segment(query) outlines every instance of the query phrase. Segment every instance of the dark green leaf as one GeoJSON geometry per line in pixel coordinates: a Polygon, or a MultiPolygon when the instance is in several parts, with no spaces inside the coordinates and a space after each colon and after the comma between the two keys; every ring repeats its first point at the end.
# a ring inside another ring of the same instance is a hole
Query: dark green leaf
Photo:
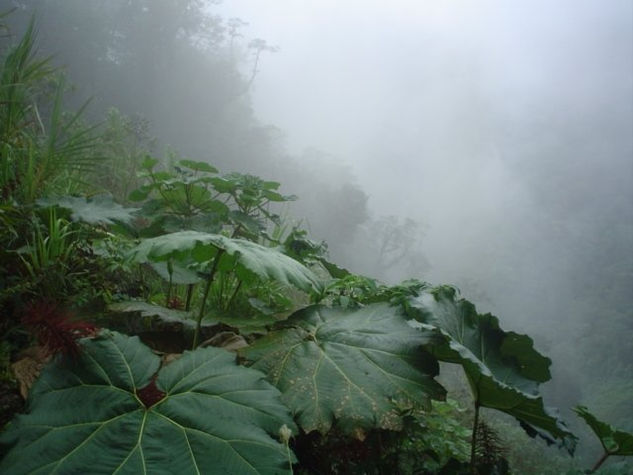
{"type": "Polygon", "coordinates": [[[219,216],[226,216],[229,212],[229,207],[222,202],[218,200],[206,200],[200,207],[204,212],[217,214],[219,216]]]}
{"type": "Polygon", "coordinates": [[[262,192],[262,196],[273,202],[277,202],[292,201],[296,200],[298,198],[294,195],[282,195],[279,193],[273,191],[267,190],[263,190],[262,192]]]}
{"type": "Polygon", "coordinates": [[[252,217],[245,213],[238,210],[232,210],[229,214],[229,219],[236,225],[238,225],[245,229],[248,232],[256,236],[264,229],[264,225],[258,220],[252,217]]]}
{"type": "Polygon", "coordinates": [[[575,446],[575,437],[558,417],[543,405],[543,401],[538,391],[538,384],[550,379],[549,368],[551,361],[533,349],[533,342],[528,336],[501,330],[497,318],[489,314],[482,315],[477,313],[474,305],[466,300],[457,298],[455,288],[444,286],[423,293],[409,301],[416,318],[423,322],[420,327],[436,335],[427,348],[440,360],[462,365],[471,386],[475,400],[479,405],[506,412],[521,421],[530,435],[537,433],[548,440],[559,439],[572,452],[575,446]]]}
{"type": "Polygon", "coordinates": [[[181,323],[186,326],[191,328],[195,328],[195,321],[193,315],[188,312],[167,308],[141,301],[114,302],[108,306],[108,310],[113,312],[128,313],[137,313],[144,317],[156,317],[162,321],[172,323],[181,323]]]}
{"type": "Polygon", "coordinates": [[[280,184],[279,182],[269,181],[261,181],[261,187],[266,190],[275,190],[279,188],[280,184]]]}
{"type": "Polygon", "coordinates": [[[206,162],[189,160],[181,160],[178,162],[181,166],[197,171],[201,171],[211,173],[218,173],[218,170],[206,162]]]}
{"type": "Polygon", "coordinates": [[[38,473],[142,474],[151,473],[290,473],[289,452],[285,446],[273,439],[283,425],[295,428],[286,408],[278,401],[279,392],[263,380],[263,375],[255,370],[237,366],[233,354],[217,348],[207,348],[184,353],[182,357],[159,370],[160,359],[134,337],[110,333],[84,342],[82,355],[78,361],[58,359],[46,368],[32,389],[26,415],[19,415],[0,438],[0,444],[10,449],[0,465],[0,472],[15,474],[38,473]],[[158,370],[154,390],[150,385],[158,370]]]}
{"type": "Polygon", "coordinates": [[[236,183],[225,178],[218,177],[214,177],[211,181],[212,185],[218,192],[223,193],[229,193],[233,191],[238,187],[236,183]]]}
{"type": "Polygon", "coordinates": [[[242,350],[242,354],[253,363],[253,367],[267,373],[270,380],[281,390],[284,400],[294,413],[301,427],[307,432],[314,430],[326,433],[335,421],[343,431],[361,437],[365,430],[373,428],[401,429],[403,413],[413,407],[430,407],[430,398],[443,398],[446,391],[432,378],[438,371],[437,361],[421,349],[421,345],[428,344],[428,336],[412,329],[396,308],[385,304],[377,304],[353,311],[319,306],[312,306],[297,312],[280,324],[280,328],[257,341],[250,347],[242,350]]]}
{"type": "Polygon", "coordinates": [[[128,200],[134,202],[139,202],[144,200],[148,197],[151,190],[151,188],[149,187],[143,186],[139,188],[132,191],[128,196],[128,200]]]}
{"type": "Polygon", "coordinates": [[[609,455],[624,456],[628,456],[633,455],[633,434],[613,428],[612,426],[598,419],[584,406],[578,406],[573,409],[591,428],[600,441],[604,449],[609,455]]]}
{"type": "Polygon", "coordinates": [[[239,239],[232,239],[222,235],[190,231],[182,231],[145,240],[132,251],[137,262],[146,262],[150,260],[160,261],[172,258],[176,260],[190,257],[200,262],[205,262],[212,258],[219,248],[237,259],[238,271],[247,271],[263,279],[270,279],[308,291],[316,285],[317,279],[315,275],[303,265],[278,251],[252,242],[239,239]]]}
{"type": "Polygon", "coordinates": [[[335,279],[341,279],[352,274],[346,268],[340,267],[326,259],[321,258],[319,261],[323,266],[328,273],[335,279]]]}
{"type": "Polygon", "coordinates": [[[260,299],[254,298],[250,298],[249,297],[248,302],[252,307],[260,312],[265,315],[270,315],[274,314],[274,310],[267,305],[262,301],[260,299]]]}
{"type": "Polygon", "coordinates": [[[159,160],[155,158],[148,156],[146,156],[141,165],[141,168],[150,171],[159,163],[159,160]]]}
{"type": "Polygon", "coordinates": [[[167,261],[161,261],[159,262],[152,262],[150,265],[163,279],[169,282],[170,279],[173,284],[184,285],[197,283],[201,280],[197,273],[177,263],[172,263],[172,271],[170,276],[167,261]]]}
{"type": "Polygon", "coordinates": [[[153,179],[157,181],[158,182],[167,182],[172,179],[173,179],[173,177],[169,172],[165,171],[160,171],[152,174],[153,179]]]}

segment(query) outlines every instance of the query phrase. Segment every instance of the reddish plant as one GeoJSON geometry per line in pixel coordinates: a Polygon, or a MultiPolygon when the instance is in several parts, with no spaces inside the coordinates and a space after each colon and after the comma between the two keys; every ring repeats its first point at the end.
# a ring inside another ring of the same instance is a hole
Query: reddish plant
{"type": "Polygon", "coordinates": [[[79,355],[80,349],[76,340],[80,338],[94,335],[98,328],[87,322],[74,319],[73,315],[66,309],[62,308],[58,303],[47,300],[42,300],[29,303],[25,308],[22,318],[22,323],[37,339],[39,344],[51,355],[60,353],[75,357],[79,355]]]}
{"type": "Polygon", "coordinates": [[[151,407],[158,402],[163,399],[166,393],[160,390],[156,385],[156,374],[150,382],[150,383],[143,388],[137,390],[136,393],[137,397],[138,397],[147,409],[151,407]]]}
{"type": "Polygon", "coordinates": [[[168,301],[166,306],[171,309],[182,310],[185,306],[183,301],[177,296],[172,296],[168,301]]]}

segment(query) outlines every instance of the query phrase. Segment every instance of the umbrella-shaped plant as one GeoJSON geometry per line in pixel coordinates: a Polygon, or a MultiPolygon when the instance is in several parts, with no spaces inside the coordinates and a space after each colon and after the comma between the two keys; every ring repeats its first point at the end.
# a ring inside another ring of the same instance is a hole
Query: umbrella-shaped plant
{"type": "Polygon", "coordinates": [[[319,284],[317,277],[305,266],[275,249],[266,247],[246,240],[227,237],[223,235],[192,231],[182,231],[144,240],[132,251],[136,262],[160,261],[191,262],[197,265],[204,277],[205,284],[200,307],[198,311],[193,341],[193,349],[198,345],[201,323],[205,313],[205,305],[215,278],[218,273],[234,273],[241,282],[252,283],[258,279],[273,280],[285,285],[290,285],[305,291],[309,291],[319,284]]]}
{"type": "Polygon", "coordinates": [[[1,435],[0,444],[7,451],[0,465],[0,472],[16,474],[39,473],[110,473],[133,474],[162,473],[233,473],[266,474],[290,473],[294,458],[286,442],[295,427],[286,407],[279,401],[279,392],[263,379],[262,372],[236,365],[234,355],[222,349],[206,348],[184,353],[180,358],[166,364],[137,338],[103,330],[97,338],[81,340],[81,352],[79,358],[58,357],[47,366],[30,392],[26,413],[17,417],[1,435]]]}
{"type": "Polygon", "coordinates": [[[474,398],[475,417],[473,431],[472,456],[474,460],[479,412],[479,407],[486,407],[502,411],[516,418],[529,435],[539,435],[549,442],[558,439],[572,454],[575,447],[576,438],[550,409],[546,408],[539,393],[539,384],[550,379],[549,367],[552,361],[533,349],[533,340],[526,335],[503,331],[496,316],[489,314],[478,314],[473,304],[459,297],[456,290],[449,286],[441,286],[430,290],[426,290],[408,301],[409,313],[416,318],[418,327],[435,335],[426,348],[439,360],[459,364],[463,367],[474,398]]]}

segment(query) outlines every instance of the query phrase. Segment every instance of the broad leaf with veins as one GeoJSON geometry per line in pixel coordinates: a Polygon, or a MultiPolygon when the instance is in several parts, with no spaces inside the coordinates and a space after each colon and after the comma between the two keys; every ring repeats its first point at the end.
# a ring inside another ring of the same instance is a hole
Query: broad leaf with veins
{"type": "Polygon", "coordinates": [[[314,306],[296,312],[273,331],[240,352],[252,363],[252,367],[267,373],[269,380],[279,388],[283,395],[283,400],[293,412],[300,426],[307,432],[314,430],[326,433],[334,422],[345,432],[361,437],[366,429],[379,428],[396,430],[401,428],[403,412],[415,407],[430,407],[430,398],[443,399],[446,391],[432,378],[438,373],[437,361],[421,348],[429,342],[429,337],[411,328],[397,308],[382,303],[352,310],[314,306]]]}
{"type": "Polygon", "coordinates": [[[91,224],[113,224],[117,221],[125,223],[129,223],[134,218],[134,214],[139,208],[126,208],[114,202],[110,195],[104,194],[90,198],[67,196],[37,200],[40,206],[57,206],[71,210],[71,219],[74,221],[82,221],[91,224]]]}
{"type": "Polygon", "coordinates": [[[184,353],[182,357],[159,370],[160,358],[136,338],[105,331],[99,338],[82,341],[84,351],[79,360],[59,359],[46,368],[32,389],[26,413],[17,417],[0,436],[0,443],[9,451],[0,464],[0,472],[13,474],[40,473],[124,473],[135,474],[158,473],[246,473],[257,474],[290,472],[290,453],[285,445],[273,439],[283,425],[295,428],[287,409],[279,400],[279,392],[263,379],[264,375],[257,371],[236,365],[234,354],[215,348],[206,348],[184,353]]]}
{"type": "Polygon", "coordinates": [[[206,262],[214,258],[219,250],[224,251],[218,269],[225,270],[234,270],[243,280],[255,275],[260,278],[274,280],[287,285],[292,285],[303,290],[310,291],[317,283],[317,277],[304,265],[274,249],[265,247],[253,242],[240,239],[234,239],[222,235],[193,231],[180,231],[145,240],[140,243],[132,252],[137,262],[158,261],[165,261],[169,259],[188,261],[192,260],[199,263],[206,262]]]}
{"type": "Polygon", "coordinates": [[[141,301],[126,301],[124,302],[117,302],[109,305],[107,310],[117,313],[137,313],[144,317],[156,317],[161,321],[167,323],[179,323],[186,327],[192,328],[196,325],[191,312],[168,308],[153,304],[141,301]]]}

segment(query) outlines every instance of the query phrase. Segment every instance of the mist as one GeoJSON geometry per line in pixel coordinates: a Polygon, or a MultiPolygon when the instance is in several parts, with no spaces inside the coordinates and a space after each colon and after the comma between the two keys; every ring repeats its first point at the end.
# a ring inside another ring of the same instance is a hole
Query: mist
{"type": "MultiPolygon", "coordinates": [[[[626,1],[499,2],[277,2],[265,5],[255,1],[232,1],[213,8],[227,17],[237,16],[249,20],[248,33],[280,46],[280,51],[264,57],[253,92],[253,105],[258,117],[278,126],[284,133],[287,150],[299,156],[308,146],[327,151],[349,167],[368,197],[371,214],[410,217],[425,224],[419,244],[429,262],[423,277],[436,282],[451,282],[482,296],[480,305],[503,315],[519,328],[551,336],[552,324],[562,331],[552,339],[573,335],[574,318],[564,309],[614,262],[625,261],[622,290],[630,288],[633,196],[633,5],[626,1]],[[614,254],[596,268],[593,254],[614,246],[614,254]]],[[[351,257],[348,249],[339,257],[357,264],[364,256],[351,257]]]]}
{"type": "MultiPolygon", "coordinates": [[[[184,58],[180,50],[155,45],[140,26],[135,41],[153,54],[134,77],[112,74],[105,63],[126,64],[124,53],[103,49],[103,56],[95,59],[80,51],[92,31],[86,19],[64,17],[52,2],[5,2],[24,20],[38,7],[41,24],[40,46],[48,52],[71,49],[55,57],[77,83],[78,103],[92,95],[96,112],[112,103],[128,114],[146,117],[162,149],[171,147],[230,171],[251,172],[282,183],[282,190],[300,198],[284,211],[308,228],[314,240],[327,240],[331,257],[351,270],[393,283],[408,278],[455,285],[483,311],[501,316],[504,328],[529,333],[553,362],[553,382],[547,385],[551,405],[603,404],[603,392],[624,386],[623,394],[633,394],[633,306],[633,3],[627,0],[494,1],[284,1],[232,0],[221,3],[203,2],[212,34],[200,40],[218,49],[204,60],[184,58]],[[380,254],[386,228],[403,231],[392,256],[380,254]],[[248,45],[255,38],[265,39],[267,47],[258,52],[248,45]],[[230,17],[247,22],[228,35],[230,17]],[[171,68],[168,61],[179,61],[188,68],[171,68]]],[[[633,431],[633,404],[624,396],[603,412],[621,415],[623,427],[633,431]]]]}

